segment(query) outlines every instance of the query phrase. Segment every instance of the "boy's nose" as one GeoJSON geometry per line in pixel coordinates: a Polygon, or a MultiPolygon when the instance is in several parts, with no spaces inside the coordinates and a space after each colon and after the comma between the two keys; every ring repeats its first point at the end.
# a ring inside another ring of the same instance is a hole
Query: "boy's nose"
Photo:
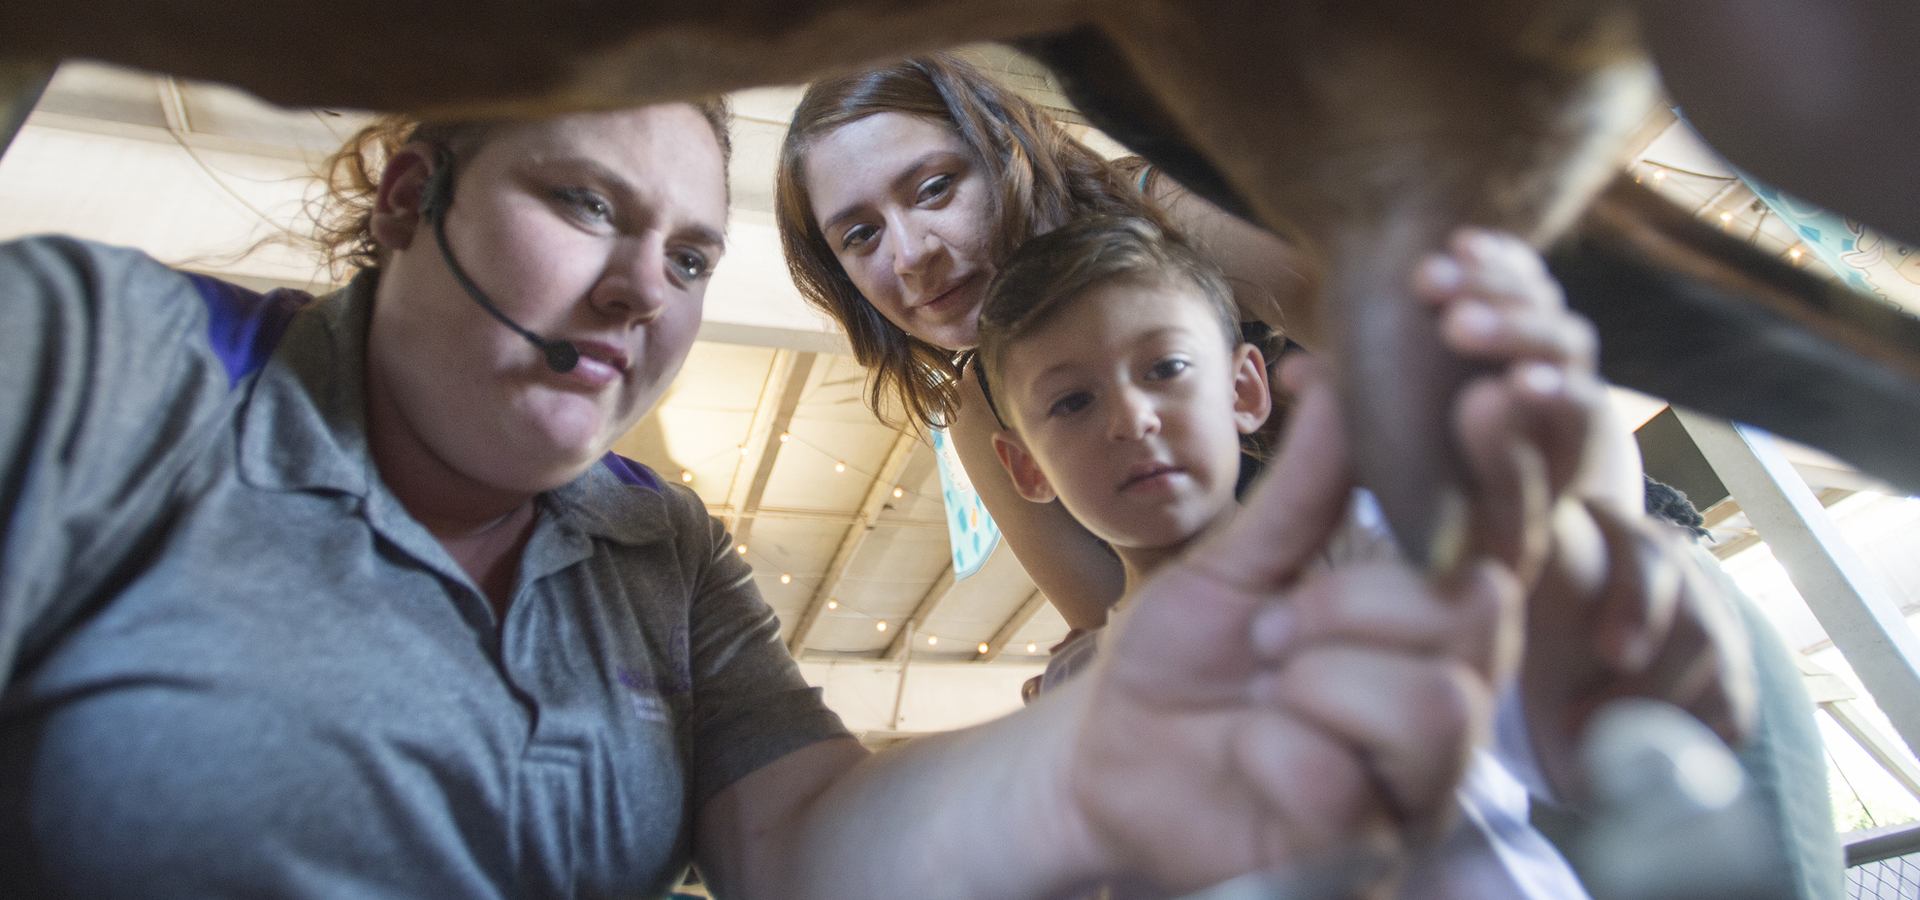
{"type": "Polygon", "coordinates": [[[1157,414],[1149,397],[1143,392],[1133,388],[1122,388],[1117,395],[1110,418],[1109,437],[1114,440],[1138,440],[1157,431],[1158,425],[1157,414]]]}

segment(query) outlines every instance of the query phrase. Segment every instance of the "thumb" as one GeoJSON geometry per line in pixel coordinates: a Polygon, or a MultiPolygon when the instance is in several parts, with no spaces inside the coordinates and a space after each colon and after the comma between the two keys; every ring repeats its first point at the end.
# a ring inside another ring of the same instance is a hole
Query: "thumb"
{"type": "Polygon", "coordinates": [[[1294,354],[1282,367],[1282,379],[1298,398],[1277,457],[1257,483],[1245,506],[1226,527],[1210,534],[1186,555],[1191,565],[1227,583],[1257,590],[1283,585],[1295,579],[1324,546],[1349,504],[1353,478],[1348,455],[1345,426],[1324,362],[1303,354],[1294,354]]]}

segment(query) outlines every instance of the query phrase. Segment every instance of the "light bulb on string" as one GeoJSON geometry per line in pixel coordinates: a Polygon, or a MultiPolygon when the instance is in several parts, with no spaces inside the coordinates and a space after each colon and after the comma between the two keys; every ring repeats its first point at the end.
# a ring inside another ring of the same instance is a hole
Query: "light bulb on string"
{"type": "Polygon", "coordinates": [[[747,553],[747,547],[744,543],[737,546],[736,551],[739,554],[743,556],[747,553]]]}
{"type": "Polygon", "coordinates": [[[837,462],[834,467],[836,472],[844,473],[846,469],[846,465],[842,462],[837,462]]]}
{"type": "Polygon", "coordinates": [[[938,640],[937,636],[930,635],[927,639],[927,643],[931,646],[933,645],[937,645],[938,640]]]}
{"type": "Polygon", "coordinates": [[[883,632],[887,630],[887,623],[884,621],[879,621],[876,625],[877,631],[883,632]]]}
{"type": "Polygon", "coordinates": [[[786,432],[782,432],[778,438],[781,443],[785,443],[790,441],[791,437],[790,433],[786,432]]]}
{"type": "Polygon", "coordinates": [[[1026,645],[1026,651],[1028,654],[1032,654],[1036,652],[1037,648],[1035,643],[1030,643],[1026,645]]]}
{"type": "Polygon", "coordinates": [[[977,647],[978,652],[983,655],[989,653],[989,645],[985,643],[980,643],[977,647]]]}
{"type": "Polygon", "coordinates": [[[831,610],[833,609],[837,609],[837,601],[833,600],[829,600],[827,604],[827,608],[831,610]]]}
{"type": "Polygon", "coordinates": [[[896,487],[892,493],[895,498],[902,498],[904,493],[903,489],[896,487]]]}
{"type": "Polygon", "coordinates": [[[744,457],[749,455],[749,450],[745,444],[742,444],[737,447],[740,456],[744,457]]]}
{"type": "Polygon", "coordinates": [[[781,584],[787,584],[791,582],[791,578],[790,574],[783,573],[780,577],[781,584]]]}
{"type": "Polygon", "coordinates": [[[692,472],[684,469],[681,475],[681,480],[685,483],[691,483],[694,477],[692,472]]]}

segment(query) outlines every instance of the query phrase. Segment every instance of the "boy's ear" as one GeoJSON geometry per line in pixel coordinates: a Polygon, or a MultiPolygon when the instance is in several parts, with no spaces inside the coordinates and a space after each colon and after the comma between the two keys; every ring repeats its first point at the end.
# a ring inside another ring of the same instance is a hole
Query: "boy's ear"
{"type": "Polygon", "coordinates": [[[432,173],[434,153],[426,143],[414,142],[394,153],[382,173],[369,223],[369,230],[377,241],[388,250],[406,250],[425,221],[421,211],[421,202],[427,181],[432,173]]]}
{"type": "Polygon", "coordinates": [[[994,448],[1003,468],[1007,471],[1018,493],[1027,500],[1038,503],[1050,502],[1056,498],[1055,492],[1037,464],[1037,460],[1025,446],[1018,434],[1011,430],[1001,430],[991,436],[994,448]]]}
{"type": "Polygon", "coordinates": [[[1273,400],[1266,363],[1260,350],[1252,344],[1241,344],[1236,350],[1234,358],[1234,421],[1239,433],[1250,434],[1258,430],[1272,413],[1273,400]]]}

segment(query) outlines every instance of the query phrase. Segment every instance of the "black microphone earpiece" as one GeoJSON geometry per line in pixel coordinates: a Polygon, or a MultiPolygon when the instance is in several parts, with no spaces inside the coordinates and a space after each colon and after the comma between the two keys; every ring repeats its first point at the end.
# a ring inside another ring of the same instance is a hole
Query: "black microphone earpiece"
{"type": "Polygon", "coordinates": [[[435,154],[434,169],[422,190],[419,211],[431,226],[441,255],[456,280],[469,296],[495,319],[531,343],[542,352],[546,365],[556,373],[570,372],[577,366],[580,354],[577,347],[569,341],[545,339],[516,323],[499,310],[465,272],[453,255],[446,237],[444,222],[453,195],[453,157],[449,151],[442,149],[435,154]]]}

